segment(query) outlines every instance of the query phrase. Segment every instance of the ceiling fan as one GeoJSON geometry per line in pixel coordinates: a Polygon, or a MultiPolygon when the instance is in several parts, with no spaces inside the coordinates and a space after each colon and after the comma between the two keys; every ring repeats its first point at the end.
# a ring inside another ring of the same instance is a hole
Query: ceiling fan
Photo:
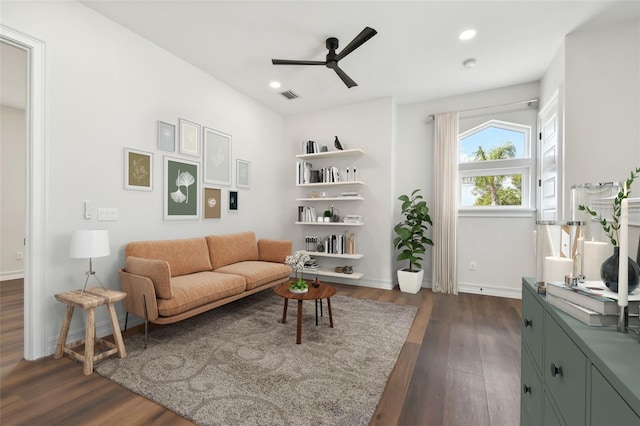
{"type": "Polygon", "coordinates": [[[293,60],[272,59],[272,64],[277,65],[324,65],[328,68],[332,68],[345,84],[349,88],[357,86],[357,83],[352,79],[338,66],[338,62],[363,44],[378,33],[377,31],[369,27],[365,27],[339,54],[335,53],[338,46],[338,39],[334,37],[326,38],[326,47],[329,51],[325,61],[293,60]]]}

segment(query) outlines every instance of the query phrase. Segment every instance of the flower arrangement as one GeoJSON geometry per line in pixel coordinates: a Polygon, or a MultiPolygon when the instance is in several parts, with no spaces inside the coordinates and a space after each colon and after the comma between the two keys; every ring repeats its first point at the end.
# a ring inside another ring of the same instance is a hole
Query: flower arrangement
{"type": "Polygon", "coordinates": [[[640,172],[640,166],[634,170],[631,171],[630,176],[625,182],[623,187],[624,189],[618,192],[613,202],[613,213],[610,222],[595,211],[585,205],[579,205],[578,208],[581,211],[585,211],[599,222],[614,248],[618,246],[619,239],[619,235],[621,208],[622,200],[628,198],[631,185],[640,172]]]}
{"type": "Polygon", "coordinates": [[[306,284],[303,279],[302,276],[298,277],[298,271],[302,271],[306,262],[310,260],[310,256],[306,251],[302,250],[298,250],[285,258],[285,264],[291,266],[295,273],[296,277],[296,284],[300,285],[304,285],[306,289],[306,284]]]}

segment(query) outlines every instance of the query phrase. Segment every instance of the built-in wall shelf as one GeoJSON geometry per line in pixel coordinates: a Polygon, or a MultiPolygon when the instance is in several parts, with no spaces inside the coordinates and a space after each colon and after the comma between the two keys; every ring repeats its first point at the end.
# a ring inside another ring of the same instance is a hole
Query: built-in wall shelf
{"type": "Polygon", "coordinates": [[[342,150],[323,152],[311,154],[301,154],[296,156],[296,158],[307,160],[316,159],[321,159],[341,157],[359,155],[365,154],[362,149],[345,149],[347,150],[342,150]]]}
{"type": "Polygon", "coordinates": [[[321,252],[317,252],[307,251],[308,254],[312,257],[316,256],[317,257],[343,258],[344,259],[362,259],[364,256],[364,254],[334,254],[321,252]]]}
{"type": "Polygon", "coordinates": [[[296,198],[296,201],[351,201],[356,200],[363,201],[365,197],[359,196],[342,196],[340,197],[327,197],[323,198],[319,197],[312,198],[314,197],[304,198],[296,198]]]}
{"type": "Polygon", "coordinates": [[[364,223],[360,222],[361,223],[356,223],[334,222],[295,222],[296,225],[308,225],[329,226],[364,226],[364,223]]]}
{"type": "Polygon", "coordinates": [[[334,186],[357,185],[364,185],[364,182],[360,181],[341,181],[337,182],[322,182],[302,184],[296,184],[296,186],[301,187],[327,187],[334,186]]]}
{"type": "Polygon", "coordinates": [[[350,274],[338,273],[332,271],[324,270],[308,270],[304,269],[303,272],[310,275],[312,275],[335,277],[353,279],[360,279],[365,275],[362,273],[354,272],[350,274]]]}

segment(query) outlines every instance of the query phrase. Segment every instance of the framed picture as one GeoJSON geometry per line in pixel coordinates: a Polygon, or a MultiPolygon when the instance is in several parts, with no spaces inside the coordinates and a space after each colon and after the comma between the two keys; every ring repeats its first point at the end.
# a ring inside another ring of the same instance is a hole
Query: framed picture
{"type": "Polygon", "coordinates": [[[229,191],[229,209],[230,211],[234,211],[238,210],[238,192],[236,191],[229,191]]]}
{"type": "Polygon", "coordinates": [[[236,182],[237,187],[242,188],[250,188],[250,162],[245,160],[237,159],[236,170],[237,173],[236,182]]]}
{"type": "Polygon", "coordinates": [[[221,190],[212,188],[204,188],[204,204],[204,219],[219,219],[221,216],[221,190]]]}
{"type": "Polygon", "coordinates": [[[164,220],[174,220],[199,219],[199,201],[200,197],[199,182],[199,170],[200,164],[197,162],[168,156],[164,156],[164,220]]]}
{"type": "Polygon", "coordinates": [[[175,152],[175,126],[171,124],[160,121],[157,121],[157,143],[158,149],[166,151],[175,152]]]}
{"type": "Polygon", "coordinates": [[[153,153],[131,149],[132,148],[124,148],[124,188],[127,190],[153,191],[153,153]]]}
{"type": "Polygon", "coordinates": [[[200,137],[201,127],[200,125],[183,119],[179,119],[179,130],[180,134],[179,153],[196,157],[200,157],[200,137]]]}
{"type": "Polygon", "coordinates": [[[231,173],[232,165],[231,161],[232,145],[232,136],[206,127],[204,129],[204,177],[203,179],[205,183],[220,185],[231,185],[231,173]]]}

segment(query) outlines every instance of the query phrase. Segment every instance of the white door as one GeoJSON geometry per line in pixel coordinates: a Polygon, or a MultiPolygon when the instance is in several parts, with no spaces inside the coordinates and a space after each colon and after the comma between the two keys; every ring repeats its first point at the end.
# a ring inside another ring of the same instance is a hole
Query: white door
{"type": "Polygon", "coordinates": [[[556,91],[552,98],[540,111],[538,115],[538,179],[537,220],[553,221],[562,219],[562,187],[562,127],[561,112],[559,105],[558,92],[556,91]]]}

